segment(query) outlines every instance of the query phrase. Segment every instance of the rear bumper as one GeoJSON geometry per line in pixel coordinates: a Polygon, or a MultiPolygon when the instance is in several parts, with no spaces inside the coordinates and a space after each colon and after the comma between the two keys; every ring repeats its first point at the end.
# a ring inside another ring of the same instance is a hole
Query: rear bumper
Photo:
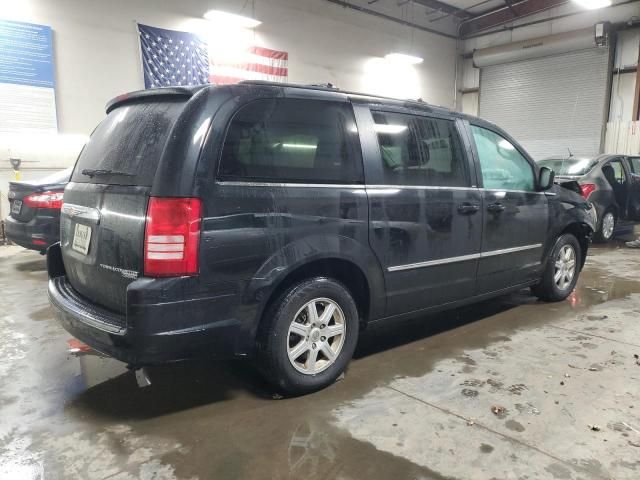
{"type": "Polygon", "coordinates": [[[59,234],[60,226],[59,219],[48,217],[41,217],[37,216],[28,222],[21,222],[11,217],[5,218],[5,232],[8,239],[14,243],[28,249],[40,251],[44,251],[53,244],[59,241],[59,234]]]}
{"type": "MultiPolygon", "coordinates": [[[[97,351],[134,366],[159,364],[206,356],[215,357],[230,357],[239,353],[237,349],[239,341],[246,334],[234,318],[215,317],[217,297],[198,306],[199,314],[192,311],[191,302],[141,302],[146,295],[140,295],[140,291],[127,295],[131,300],[124,315],[97,306],[76,292],[63,273],[62,261],[55,258],[60,253],[59,245],[55,245],[48,250],[49,285],[48,290],[49,298],[59,321],[68,332],[97,351]],[[198,320],[206,316],[208,321],[198,320]]],[[[140,279],[148,283],[152,279],[140,279]]]]}

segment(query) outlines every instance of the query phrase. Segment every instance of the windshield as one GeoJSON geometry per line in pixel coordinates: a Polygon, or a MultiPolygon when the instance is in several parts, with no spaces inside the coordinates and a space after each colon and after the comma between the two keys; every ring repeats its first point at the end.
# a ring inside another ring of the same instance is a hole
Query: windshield
{"type": "Polygon", "coordinates": [[[552,169],[558,176],[582,176],[589,172],[597,163],[597,161],[593,159],[567,158],[569,159],[545,159],[538,162],[538,165],[552,169]]]}
{"type": "Polygon", "coordinates": [[[184,105],[183,101],[165,101],[150,103],[137,103],[116,108],[98,125],[80,155],[72,178],[73,182],[85,182],[127,185],[151,185],[162,153],[171,129],[184,105]],[[103,173],[90,175],[84,173],[98,170],[103,173]]]}

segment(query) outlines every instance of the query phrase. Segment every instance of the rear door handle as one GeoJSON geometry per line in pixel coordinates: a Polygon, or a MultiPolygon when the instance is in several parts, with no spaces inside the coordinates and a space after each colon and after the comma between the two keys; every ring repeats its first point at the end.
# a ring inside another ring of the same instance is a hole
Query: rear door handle
{"type": "Polygon", "coordinates": [[[460,214],[462,214],[466,215],[473,214],[479,211],[479,205],[466,202],[459,205],[458,205],[457,209],[460,214]]]}
{"type": "Polygon", "coordinates": [[[494,203],[487,206],[487,210],[490,212],[498,213],[504,211],[506,207],[503,204],[499,203],[494,203]]]}

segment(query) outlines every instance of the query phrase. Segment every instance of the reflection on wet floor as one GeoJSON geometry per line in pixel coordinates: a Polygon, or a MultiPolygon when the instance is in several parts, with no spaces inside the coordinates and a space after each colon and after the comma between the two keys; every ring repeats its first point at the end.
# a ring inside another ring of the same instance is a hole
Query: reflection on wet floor
{"type": "Polygon", "coordinates": [[[67,334],[53,321],[46,298],[46,276],[43,257],[15,248],[10,255],[0,249],[0,357],[0,478],[156,479],[227,478],[340,478],[345,479],[442,478],[640,478],[640,435],[640,370],[632,355],[640,352],[640,281],[640,253],[616,245],[594,247],[576,292],[565,303],[543,304],[524,291],[484,303],[396,324],[379,324],[363,332],[356,354],[344,380],[315,395],[278,400],[246,361],[185,363],[150,369],[153,385],[139,390],[133,376],[120,362],[95,356],[69,357],[66,353],[67,334]],[[505,408],[498,416],[490,411],[494,404],[505,408]],[[599,424],[600,432],[589,431],[586,424],[599,424]]]}

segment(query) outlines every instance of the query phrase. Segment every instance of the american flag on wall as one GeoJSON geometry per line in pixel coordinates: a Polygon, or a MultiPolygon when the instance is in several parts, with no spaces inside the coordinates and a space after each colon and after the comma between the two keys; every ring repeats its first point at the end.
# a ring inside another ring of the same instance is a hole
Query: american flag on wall
{"type": "Polygon", "coordinates": [[[145,88],[151,88],[164,86],[197,85],[209,82],[209,57],[207,44],[194,34],[169,30],[138,24],[144,75],[145,88]]]}
{"type": "Polygon", "coordinates": [[[288,78],[288,53],[257,46],[252,46],[234,50],[232,55],[219,55],[221,48],[211,49],[205,40],[193,33],[170,30],[138,24],[144,76],[145,88],[168,86],[196,85],[205,83],[222,84],[236,83],[243,80],[264,80],[280,82],[286,82],[288,78]]]}
{"type": "Polygon", "coordinates": [[[225,61],[218,60],[214,57],[210,57],[210,82],[216,84],[225,84],[236,83],[242,80],[263,80],[279,82],[286,82],[288,78],[288,53],[257,46],[250,46],[240,56],[239,62],[225,61]]]}

